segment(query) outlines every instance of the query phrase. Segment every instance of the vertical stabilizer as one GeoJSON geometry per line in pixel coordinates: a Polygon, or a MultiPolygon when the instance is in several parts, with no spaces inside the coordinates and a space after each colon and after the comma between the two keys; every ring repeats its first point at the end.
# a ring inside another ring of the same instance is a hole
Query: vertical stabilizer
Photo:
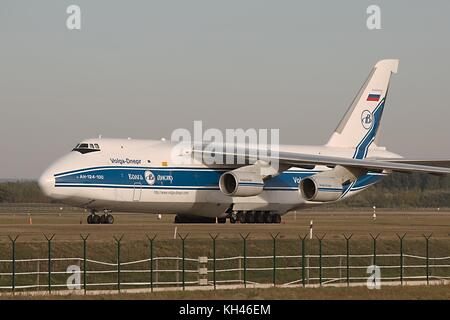
{"type": "Polygon", "coordinates": [[[399,60],[390,59],[388,60],[382,60],[376,63],[371,72],[336,129],[329,140],[326,146],[355,148],[353,159],[362,159],[366,157],[368,149],[374,141],[379,128],[389,86],[390,77],[392,73],[397,73],[399,60]]]}

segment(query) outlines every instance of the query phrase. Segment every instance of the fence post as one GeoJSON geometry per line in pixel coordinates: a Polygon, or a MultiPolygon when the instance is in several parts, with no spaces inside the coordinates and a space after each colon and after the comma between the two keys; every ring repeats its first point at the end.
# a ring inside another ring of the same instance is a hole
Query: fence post
{"type": "Polygon", "coordinates": [[[12,277],[11,282],[13,294],[15,293],[15,272],[16,265],[15,251],[15,244],[19,236],[20,235],[16,235],[14,238],[9,235],[8,236],[9,240],[10,239],[12,247],[12,277]]]}
{"type": "Polygon", "coordinates": [[[153,292],[153,244],[155,239],[157,235],[155,233],[153,237],[149,237],[147,234],[146,236],[149,241],[150,245],[150,284],[151,292],[153,292]]]}
{"type": "Polygon", "coordinates": [[[188,233],[183,237],[179,232],[178,235],[180,238],[182,242],[182,287],[184,291],[185,289],[185,240],[189,235],[189,233],[188,233]]]}
{"type": "Polygon", "coordinates": [[[50,237],[44,234],[44,236],[46,239],[48,243],[48,290],[50,294],[52,289],[51,286],[51,242],[53,239],[55,235],[56,234],[52,234],[50,237]]]}
{"type": "Polygon", "coordinates": [[[375,236],[370,233],[369,233],[371,237],[373,240],[373,265],[377,265],[376,262],[376,256],[377,258],[376,254],[377,246],[376,248],[377,240],[378,236],[379,238],[380,233],[379,233],[375,236]]]}
{"type": "Polygon", "coordinates": [[[244,276],[244,288],[246,288],[247,284],[247,246],[246,242],[248,237],[249,237],[250,233],[245,234],[247,235],[240,234],[240,235],[243,240],[243,252],[244,276]]]}
{"type": "Polygon", "coordinates": [[[304,288],[306,284],[305,279],[305,241],[308,235],[307,233],[306,235],[302,237],[300,234],[299,237],[301,240],[301,255],[302,253],[301,262],[301,272],[302,284],[304,288]]]}
{"type": "Polygon", "coordinates": [[[322,241],[326,235],[326,233],[321,236],[323,237],[320,237],[316,235],[317,240],[318,238],[319,244],[319,278],[320,286],[322,286],[322,241]]]}
{"type": "Polygon", "coordinates": [[[113,236],[114,239],[117,244],[117,289],[120,294],[121,288],[121,265],[120,260],[121,246],[121,242],[123,238],[124,235],[123,234],[119,237],[121,238],[117,238],[116,236],[113,236]]]}
{"type": "Polygon", "coordinates": [[[403,284],[403,240],[406,235],[406,233],[404,233],[401,237],[398,233],[397,236],[400,241],[400,280],[402,286],[403,284]]]}
{"type": "Polygon", "coordinates": [[[83,282],[84,294],[86,294],[87,286],[87,268],[86,270],[87,262],[87,244],[86,242],[89,236],[89,234],[88,234],[85,236],[84,237],[81,233],[80,236],[83,241],[83,282]]]}
{"type": "Polygon", "coordinates": [[[209,234],[212,240],[213,246],[213,278],[214,290],[216,290],[216,240],[219,235],[220,234],[214,234],[216,235],[209,234]]]}
{"type": "Polygon", "coordinates": [[[349,274],[350,268],[350,263],[349,242],[353,235],[354,234],[351,234],[348,236],[344,234],[343,235],[346,241],[346,276],[347,286],[349,286],[350,278],[349,274]]]}
{"type": "Polygon", "coordinates": [[[279,233],[275,234],[275,235],[271,233],[270,234],[273,240],[273,285],[275,288],[276,284],[276,240],[279,235],[279,233]]]}
{"type": "Polygon", "coordinates": [[[433,234],[430,234],[427,236],[423,234],[424,239],[425,237],[426,243],[426,277],[427,285],[429,285],[429,241],[432,235],[433,234]]]}

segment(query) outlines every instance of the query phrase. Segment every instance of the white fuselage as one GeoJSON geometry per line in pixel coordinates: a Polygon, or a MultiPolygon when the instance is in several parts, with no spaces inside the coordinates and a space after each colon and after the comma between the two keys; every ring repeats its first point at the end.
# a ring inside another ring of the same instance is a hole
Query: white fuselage
{"type": "MultiPolygon", "coordinates": [[[[106,139],[89,139],[85,143],[99,145],[98,151],[83,153],[73,151],[59,159],[44,172],[39,181],[41,187],[48,196],[66,204],[97,210],[105,210],[162,214],[169,213],[215,217],[225,216],[228,209],[233,205],[233,210],[254,211],[269,211],[283,214],[289,211],[319,204],[305,201],[298,189],[299,181],[303,178],[330,168],[317,166],[311,170],[296,168],[291,168],[266,181],[263,192],[256,196],[244,197],[231,197],[226,195],[219,189],[218,182],[222,173],[236,168],[222,165],[208,166],[194,159],[189,165],[173,165],[172,143],[156,140],[106,139]]],[[[355,149],[345,148],[333,148],[322,146],[287,146],[280,146],[280,151],[298,152],[306,154],[316,154],[346,157],[351,157],[355,149]]],[[[369,173],[359,179],[345,194],[342,198],[350,196],[379,181],[385,174],[369,173]]],[[[386,158],[399,156],[381,149],[374,149],[369,151],[368,157],[379,157],[386,158]]],[[[192,157],[181,154],[180,157],[192,157]]]]}

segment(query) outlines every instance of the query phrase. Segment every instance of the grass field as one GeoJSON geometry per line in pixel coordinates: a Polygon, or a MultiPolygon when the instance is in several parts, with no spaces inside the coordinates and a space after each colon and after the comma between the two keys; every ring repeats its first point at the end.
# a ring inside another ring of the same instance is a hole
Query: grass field
{"type": "Polygon", "coordinates": [[[420,237],[424,234],[433,234],[433,238],[448,238],[450,233],[450,211],[378,211],[376,221],[372,221],[372,211],[340,211],[332,212],[304,211],[296,214],[292,213],[283,217],[283,221],[281,225],[235,224],[189,224],[177,225],[173,224],[173,215],[166,215],[159,221],[155,215],[135,214],[115,214],[115,225],[86,225],[86,213],[64,213],[58,214],[32,213],[31,216],[24,213],[9,214],[5,213],[0,214],[0,235],[4,241],[6,235],[21,234],[21,239],[40,240],[43,233],[54,234],[62,240],[79,239],[79,234],[91,234],[92,239],[99,240],[112,239],[113,235],[125,234],[128,240],[145,238],[145,234],[157,234],[159,239],[172,239],[176,228],[178,233],[190,233],[189,238],[203,239],[208,238],[210,233],[220,233],[220,239],[239,238],[239,233],[251,233],[251,239],[265,239],[270,238],[269,233],[280,233],[282,238],[298,238],[298,234],[308,234],[310,221],[313,220],[314,234],[322,235],[326,234],[327,239],[342,238],[343,233],[352,234],[356,238],[367,238],[369,233],[376,234],[381,233],[382,238],[397,238],[396,234],[407,233],[407,237],[420,237]],[[30,216],[33,221],[30,226],[30,216]]]}
{"type": "Polygon", "coordinates": [[[65,299],[100,299],[98,300],[120,299],[135,300],[133,299],[148,300],[182,300],[186,299],[201,300],[231,300],[235,301],[252,299],[253,300],[277,300],[281,299],[286,300],[331,300],[336,299],[359,300],[375,300],[379,299],[400,300],[419,300],[450,300],[450,290],[448,286],[440,285],[435,286],[382,287],[380,290],[370,290],[364,287],[344,288],[325,287],[323,288],[279,288],[257,289],[215,290],[217,291],[193,291],[185,292],[181,291],[171,292],[138,293],[115,294],[95,296],[72,295],[64,296],[45,296],[31,297],[28,295],[2,296],[1,299],[65,299]]]}
{"type": "MultiPolygon", "coordinates": [[[[89,257],[112,262],[116,261],[116,245],[112,237],[124,235],[121,254],[121,261],[137,260],[148,257],[149,247],[146,235],[157,235],[155,246],[156,255],[168,256],[181,254],[181,244],[179,238],[174,242],[174,233],[189,234],[186,243],[186,255],[192,257],[204,255],[211,257],[211,244],[210,233],[219,235],[217,246],[217,256],[238,255],[242,254],[242,240],[239,234],[250,234],[248,242],[248,255],[272,255],[272,239],[269,234],[280,233],[277,245],[277,254],[299,254],[299,235],[306,235],[309,231],[310,219],[314,221],[314,235],[325,236],[323,243],[324,254],[345,253],[345,240],[342,234],[353,235],[351,242],[351,253],[372,253],[372,239],[369,234],[375,235],[380,233],[377,248],[378,252],[397,253],[399,246],[397,235],[406,234],[404,245],[405,252],[424,256],[425,242],[423,235],[432,234],[430,245],[430,256],[448,256],[450,252],[450,212],[424,211],[405,212],[393,211],[378,211],[376,221],[372,221],[372,211],[349,211],[323,212],[309,211],[285,216],[282,225],[208,224],[176,225],[172,223],[174,216],[163,216],[163,220],[158,220],[155,215],[129,214],[115,214],[115,225],[89,225],[85,224],[86,214],[82,212],[47,213],[39,211],[30,215],[17,212],[0,214],[0,259],[9,258],[11,253],[9,236],[20,235],[17,244],[17,258],[45,258],[47,254],[47,243],[43,235],[55,234],[52,249],[54,257],[82,256],[82,245],[80,234],[90,234],[87,248],[89,257]]],[[[389,299],[393,298],[416,299],[449,299],[450,288],[446,286],[384,287],[380,290],[369,290],[365,288],[292,288],[219,290],[215,292],[164,292],[140,294],[126,294],[106,296],[89,296],[86,298],[163,299],[256,299],[274,298],[293,299],[331,299],[336,298],[389,299]]],[[[284,283],[298,277],[298,273],[280,270],[277,274],[277,283],[284,283]]],[[[271,282],[271,273],[259,274],[254,272],[249,280],[271,282]]],[[[313,238],[308,247],[309,252],[318,253],[317,239],[313,238]]],[[[45,272],[45,260],[39,267],[45,272]]],[[[59,282],[56,275],[52,281],[59,282]]],[[[5,284],[10,280],[3,279],[5,284]]],[[[45,276],[40,281],[45,282],[45,276]]]]}

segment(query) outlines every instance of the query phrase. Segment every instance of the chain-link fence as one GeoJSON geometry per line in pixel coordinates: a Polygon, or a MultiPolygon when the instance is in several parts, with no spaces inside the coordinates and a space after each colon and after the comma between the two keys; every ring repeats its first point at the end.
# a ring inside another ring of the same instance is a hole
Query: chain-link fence
{"type": "Polygon", "coordinates": [[[272,234],[266,240],[252,239],[250,234],[241,234],[239,238],[223,239],[217,234],[211,234],[210,240],[192,238],[187,234],[179,234],[176,240],[158,239],[157,235],[148,235],[142,240],[127,241],[124,236],[116,236],[110,241],[89,240],[89,235],[80,235],[80,241],[67,241],[53,235],[44,235],[42,241],[36,242],[21,241],[21,236],[9,236],[8,241],[0,242],[0,292],[39,291],[53,292],[61,289],[98,290],[118,290],[136,288],[159,289],[169,288],[173,289],[218,288],[225,286],[246,287],[253,286],[316,286],[365,284],[372,275],[368,267],[374,265],[380,268],[380,282],[395,282],[400,285],[412,281],[428,284],[432,281],[450,279],[449,239],[433,239],[430,234],[419,238],[408,238],[404,233],[395,238],[383,239],[377,235],[355,239],[349,234],[328,239],[323,234],[312,239],[307,235],[299,235],[298,239],[285,239],[279,234],[272,234]]]}

